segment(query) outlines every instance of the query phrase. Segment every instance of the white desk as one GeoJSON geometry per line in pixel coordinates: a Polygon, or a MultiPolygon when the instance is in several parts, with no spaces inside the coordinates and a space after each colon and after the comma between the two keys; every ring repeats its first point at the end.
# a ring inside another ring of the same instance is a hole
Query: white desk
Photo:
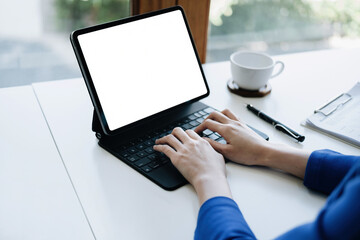
{"type": "MultiPolygon", "coordinates": [[[[92,108],[91,102],[82,79],[60,81],[35,84],[33,86],[51,130],[79,197],[97,239],[192,239],[199,207],[194,190],[188,185],[172,192],[166,192],[98,146],[97,141],[91,130],[92,108]]],[[[229,93],[226,88],[226,81],[230,78],[229,62],[209,64],[204,66],[212,94],[204,102],[218,109],[229,108],[251,125],[267,133],[272,141],[290,144],[296,147],[312,150],[322,148],[331,148],[347,154],[360,154],[359,149],[300,126],[300,122],[306,118],[317,107],[336,95],[348,89],[359,79],[360,71],[357,65],[360,60],[360,50],[334,50],[290,55],[278,57],[286,64],[284,73],[272,81],[273,91],[269,96],[259,99],[246,99],[229,93]],[[307,140],[302,144],[296,143],[247,111],[241,102],[251,103],[262,110],[305,135],[307,140]]],[[[237,165],[230,163],[227,166],[229,180],[235,200],[239,205],[251,228],[259,239],[267,239],[272,238],[300,224],[313,220],[326,200],[325,196],[310,191],[304,187],[299,179],[270,169],[237,165]]]]}
{"type": "Polygon", "coordinates": [[[64,167],[31,86],[7,88],[0,89],[0,213],[0,239],[94,239],[89,225],[64,167]]]}

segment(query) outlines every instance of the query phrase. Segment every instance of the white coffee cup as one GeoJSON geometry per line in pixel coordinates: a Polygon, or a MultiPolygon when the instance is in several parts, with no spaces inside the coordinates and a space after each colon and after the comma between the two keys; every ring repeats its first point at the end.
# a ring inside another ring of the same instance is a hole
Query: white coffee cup
{"type": "Polygon", "coordinates": [[[231,71],[234,84],[235,83],[241,88],[249,90],[258,90],[266,86],[270,78],[276,77],[283,71],[284,67],[284,63],[280,61],[276,61],[271,57],[264,53],[249,51],[239,51],[234,53],[230,56],[231,66],[231,71]],[[273,71],[276,65],[281,65],[277,72],[273,75],[273,71]]]}

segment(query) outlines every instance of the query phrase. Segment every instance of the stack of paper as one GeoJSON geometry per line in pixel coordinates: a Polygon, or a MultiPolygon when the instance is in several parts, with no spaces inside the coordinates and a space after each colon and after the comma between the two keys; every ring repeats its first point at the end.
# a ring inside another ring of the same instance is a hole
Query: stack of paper
{"type": "Polygon", "coordinates": [[[305,126],[324,132],[345,141],[360,147],[360,81],[355,86],[346,93],[341,95],[318,110],[314,111],[316,112],[308,118],[306,120],[305,126]]]}

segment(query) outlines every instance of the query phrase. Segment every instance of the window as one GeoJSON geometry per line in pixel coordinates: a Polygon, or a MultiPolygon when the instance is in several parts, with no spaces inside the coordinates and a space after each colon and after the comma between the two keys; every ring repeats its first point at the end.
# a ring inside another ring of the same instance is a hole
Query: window
{"type": "Polygon", "coordinates": [[[15,0],[9,0],[2,3],[0,9],[0,87],[5,87],[30,84],[34,82],[80,77],[81,75],[78,65],[69,40],[69,35],[74,29],[121,18],[128,16],[130,13],[129,0],[15,0]]]}
{"type": "Polygon", "coordinates": [[[209,31],[207,50],[207,62],[228,60],[231,53],[237,50],[248,49],[266,52],[273,55],[314,50],[344,47],[360,47],[360,20],[359,16],[360,8],[360,0],[295,0],[291,1],[287,0],[211,0],[209,31]]]}
{"type": "MultiPolygon", "coordinates": [[[[211,62],[228,60],[231,53],[241,49],[249,49],[267,52],[272,55],[314,50],[344,47],[360,47],[360,0],[215,0],[211,0],[206,62],[211,62]]],[[[6,87],[30,84],[36,82],[80,77],[81,74],[69,41],[69,33],[75,29],[125,17],[130,15],[130,0],[7,0],[2,3],[0,9],[0,87],[6,87]]]]}

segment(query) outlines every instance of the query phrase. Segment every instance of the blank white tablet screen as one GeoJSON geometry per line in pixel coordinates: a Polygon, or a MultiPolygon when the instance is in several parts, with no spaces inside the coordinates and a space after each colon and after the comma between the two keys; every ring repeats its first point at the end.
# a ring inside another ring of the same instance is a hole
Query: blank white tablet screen
{"type": "Polygon", "coordinates": [[[97,31],[80,35],[78,39],[101,105],[110,130],[116,129],[200,96],[206,94],[207,90],[180,10],[171,12],[97,31]]]}

